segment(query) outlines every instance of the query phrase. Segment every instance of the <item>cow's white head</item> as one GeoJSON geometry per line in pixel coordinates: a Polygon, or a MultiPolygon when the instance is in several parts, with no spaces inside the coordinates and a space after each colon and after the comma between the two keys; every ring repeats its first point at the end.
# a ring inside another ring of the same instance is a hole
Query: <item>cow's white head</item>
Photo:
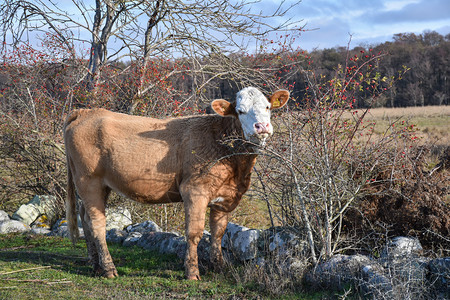
{"type": "Polygon", "coordinates": [[[244,134],[246,140],[260,145],[264,145],[267,138],[273,134],[273,128],[270,119],[272,109],[277,109],[283,107],[287,102],[289,98],[289,92],[285,90],[278,90],[268,99],[257,89],[253,87],[247,87],[238,92],[237,95],[236,103],[231,103],[222,99],[214,100],[211,105],[212,109],[218,114],[222,116],[228,116],[237,117],[241,124],[244,134]]]}

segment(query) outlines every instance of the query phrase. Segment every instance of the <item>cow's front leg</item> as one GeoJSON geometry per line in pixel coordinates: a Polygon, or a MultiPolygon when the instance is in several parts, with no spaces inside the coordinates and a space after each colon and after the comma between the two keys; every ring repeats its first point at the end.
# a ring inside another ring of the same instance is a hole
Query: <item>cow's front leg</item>
{"type": "Polygon", "coordinates": [[[226,212],[220,211],[214,208],[211,208],[210,213],[211,242],[210,255],[210,261],[215,271],[220,271],[223,266],[223,258],[221,244],[222,238],[225,232],[228,222],[228,218],[229,214],[226,212]]]}
{"type": "Polygon", "coordinates": [[[185,263],[186,278],[190,280],[199,280],[200,278],[198,263],[197,247],[202,237],[205,224],[205,217],[208,200],[206,196],[198,189],[191,190],[186,188],[182,192],[183,201],[184,201],[187,247],[185,259],[185,263]]]}

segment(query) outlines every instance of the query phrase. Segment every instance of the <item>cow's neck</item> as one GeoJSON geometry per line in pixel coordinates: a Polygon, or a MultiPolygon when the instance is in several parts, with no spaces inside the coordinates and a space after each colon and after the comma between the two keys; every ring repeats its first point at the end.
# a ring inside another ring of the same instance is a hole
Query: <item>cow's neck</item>
{"type": "Polygon", "coordinates": [[[215,135],[217,140],[223,147],[227,149],[226,152],[229,152],[229,154],[251,154],[256,155],[257,149],[255,145],[246,141],[244,137],[244,133],[241,125],[239,121],[232,117],[221,117],[221,123],[218,127],[215,135]]]}
{"type": "Polygon", "coordinates": [[[245,169],[244,173],[249,173],[253,167],[257,156],[258,150],[255,145],[245,141],[242,127],[237,119],[230,117],[221,118],[222,122],[216,133],[219,142],[225,150],[224,156],[226,156],[228,161],[234,162],[236,164],[241,168],[245,169]]]}

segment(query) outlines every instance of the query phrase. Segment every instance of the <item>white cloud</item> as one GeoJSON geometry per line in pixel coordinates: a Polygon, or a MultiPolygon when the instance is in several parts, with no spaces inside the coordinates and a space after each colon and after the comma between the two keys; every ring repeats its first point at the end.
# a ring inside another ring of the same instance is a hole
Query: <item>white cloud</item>
{"type": "Polygon", "coordinates": [[[385,1],[384,4],[384,9],[385,11],[400,10],[406,6],[407,5],[420,2],[420,0],[399,0],[395,1],[385,1]]]}
{"type": "Polygon", "coordinates": [[[450,1],[446,0],[357,0],[303,0],[296,10],[295,17],[304,19],[307,24],[307,28],[312,29],[318,28],[318,30],[304,33],[300,39],[299,43],[302,48],[310,50],[315,47],[324,48],[329,48],[337,46],[346,46],[349,38],[349,34],[352,34],[353,46],[363,43],[370,44],[380,43],[391,39],[395,33],[413,32],[419,34],[426,30],[434,30],[444,35],[449,33],[450,17],[450,1]]]}

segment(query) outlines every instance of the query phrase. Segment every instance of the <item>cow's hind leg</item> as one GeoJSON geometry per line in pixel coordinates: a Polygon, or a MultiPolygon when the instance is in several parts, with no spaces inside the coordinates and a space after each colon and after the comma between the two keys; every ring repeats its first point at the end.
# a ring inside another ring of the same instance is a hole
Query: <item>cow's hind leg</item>
{"type": "Polygon", "coordinates": [[[85,183],[83,186],[83,192],[79,194],[83,200],[84,212],[84,228],[87,245],[94,268],[94,272],[108,278],[113,278],[119,275],[118,274],[107,247],[106,238],[106,223],[105,208],[106,200],[111,190],[101,184],[100,180],[90,180],[89,183],[85,183]]]}
{"type": "Polygon", "coordinates": [[[221,244],[222,238],[225,232],[228,221],[228,213],[211,208],[210,213],[211,242],[210,255],[210,261],[215,271],[221,271],[223,264],[223,258],[221,244]]]}
{"type": "Polygon", "coordinates": [[[81,204],[80,209],[80,216],[83,229],[87,247],[90,262],[92,265],[94,274],[99,275],[101,272],[99,258],[97,250],[93,236],[91,232],[90,225],[90,219],[85,209],[83,204],[81,204]]]}

